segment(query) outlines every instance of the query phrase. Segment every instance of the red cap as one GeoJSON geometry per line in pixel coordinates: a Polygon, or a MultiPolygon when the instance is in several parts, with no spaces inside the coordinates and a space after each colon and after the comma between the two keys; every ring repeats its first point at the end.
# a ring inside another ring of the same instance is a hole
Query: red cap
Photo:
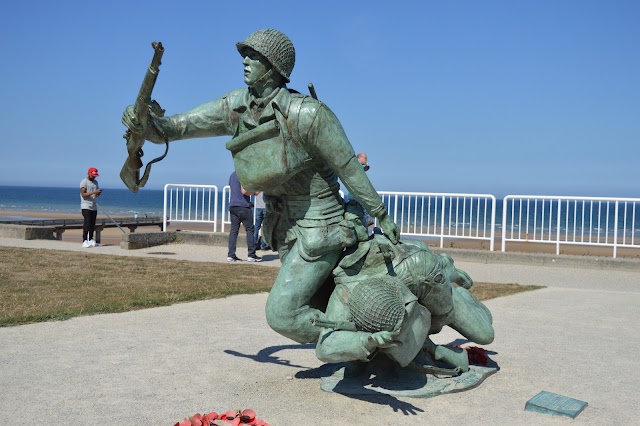
{"type": "Polygon", "coordinates": [[[90,176],[97,177],[99,176],[97,168],[92,167],[88,169],[88,173],[90,176]]]}

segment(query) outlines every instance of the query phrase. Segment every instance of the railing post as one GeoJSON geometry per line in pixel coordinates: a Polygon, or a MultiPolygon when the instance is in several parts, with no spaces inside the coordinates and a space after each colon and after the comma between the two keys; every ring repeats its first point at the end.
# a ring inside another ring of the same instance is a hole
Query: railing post
{"type": "Polygon", "coordinates": [[[614,226],[614,232],[613,253],[613,258],[617,258],[617,246],[618,242],[617,238],[618,234],[618,219],[619,205],[619,201],[615,201],[614,226]]]}
{"type": "Polygon", "coordinates": [[[502,229],[502,244],[501,251],[504,252],[506,251],[506,232],[507,212],[507,208],[508,204],[509,196],[505,196],[507,197],[504,197],[502,203],[503,203],[502,210],[503,208],[502,229]]]}
{"type": "MultiPolygon", "coordinates": [[[[491,225],[490,236],[490,251],[494,251],[495,230],[496,208],[496,200],[495,196],[491,195],[492,203],[491,225]]],[[[485,212],[486,210],[486,203],[485,205],[485,212]]],[[[486,224],[486,220],[485,218],[485,222],[486,224]]]]}
{"type": "MultiPolygon", "coordinates": [[[[442,210],[441,217],[440,239],[440,247],[443,248],[444,246],[444,232],[445,212],[445,197],[443,194],[442,198],[441,209],[442,210]]],[[[451,209],[451,204],[449,208],[451,209]]]]}
{"type": "Polygon", "coordinates": [[[170,185],[168,184],[167,183],[164,187],[163,206],[163,224],[162,231],[166,233],[167,227],[167,189],[168,189],[170,185]]]}
{"type": "Polygon", "coordinates": [[[395,194],[394,203],[394,208],[393,219],[395,223],[397,223],[397,219],[398,201],[398,196],[399,195],[395,194]]]}
{"type": "Polygon", "coordinates": [[[216,232],[217,225],[218,209],[218,192],[217,185],[214,192],[214,198],[215,196],[214,203],[214,215],[213,232],[216,232]]]}
{"type": "MultiPolygon", "coordinates": [[[[561,204],[562,200],[558,198],[557,215],[557,222],[556,243],[556,255],[560,256],[560,222],[561,204]]],[[[552,204],[552,200],[550,200],[551,202],[552,204]]]]}

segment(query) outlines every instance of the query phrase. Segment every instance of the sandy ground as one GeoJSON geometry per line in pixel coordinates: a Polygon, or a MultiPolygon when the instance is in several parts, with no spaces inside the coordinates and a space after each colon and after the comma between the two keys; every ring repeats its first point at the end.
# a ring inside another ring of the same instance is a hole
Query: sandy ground
{"type": "MultiPolygon", "coordinates": [[[[144,424],[171,424],[195,412],[250,408],[273,425],[350,425],[357,424],[404,425],[424,424],[519,425],[624,425],[637,423],[635,409],[640,393],[635,376],[635,355],[640,353],[637,325],[640,318],[640,262],[625,261],[625,268],[600,267],[592,256],[581,256],[573,266],[544,266],[501,261],[500,256],[489,253],[481,260],[457,255],[451,250],[457,265],[478,281],[545,285],[544,289],[491,300],[486,303],[493,315],[497,339],[485,348],[501,370],[474,390],[425,399],[387,396],[382,394],[363,396],[328,393],[320,390],[320,379],[332,372],[332,366],[318,361],[311,345],[298,345],[270,330],[263,315],[267,294],[244,295],[116,314],[96,315],[61,321],[0,328],[0,424],[11,424],[35,417],[50,424],[119,425],[144,424]],[[543,390],[586,401],[590,405],[574,420],[524,411],[525,402],[543,390]]],[[[0,239],[1,246],[80,251],[101,255],[156,257],[191,260],[196,269],[199,262],[225,262],[226,248],[177,244],[138,250],[122,250],[117,243],[84,250],[76,241],[0,239]]],[[[447,328],[434,339],[441,343],[461,342],[461,335],[447,328]]],[[[277,256],[266,255],[264,265],[279,267],[277,256]]],[[[526,255],[528,261],[546,255],[526,255]]]]}

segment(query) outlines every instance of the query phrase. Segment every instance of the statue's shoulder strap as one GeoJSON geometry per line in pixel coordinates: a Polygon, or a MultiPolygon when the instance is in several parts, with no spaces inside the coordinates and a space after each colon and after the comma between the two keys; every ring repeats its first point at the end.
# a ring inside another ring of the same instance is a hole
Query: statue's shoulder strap
{"type": "Polygon", "coordinates": [[[289,128],[291,129],[292,137],[295,141],[304,142],[306,136],[310,128],[313,123],[318,112],[322,105],[322,103],[310,96],[305,95],[293,89],[289,89],[291,96],[291,102],[289,107],[288,116],[290,123],[289,128]]]}
{"type": "Polygon", "coordinates": [[[300,120],[300,113],[304,99],[307,97],[294,89],[288,89],[291,94],[291,102],[289,106],[288,116],[289,126],[288,126],[291,132],[291,136],[293,140],[299,143],[303,141],[302,135],[299,128],[300,120]]]}

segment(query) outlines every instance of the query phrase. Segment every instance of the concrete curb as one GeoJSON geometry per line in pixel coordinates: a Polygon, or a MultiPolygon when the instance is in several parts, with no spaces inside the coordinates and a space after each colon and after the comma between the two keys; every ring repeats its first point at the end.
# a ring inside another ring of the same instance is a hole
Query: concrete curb
{"type": "Polygon", "coordinates": [[[56,227],[46,226],[20,225],[8,224],[0,224],[0,238],[13,238],[29,240],[41,239],[52,240],[57,239],[55,235],[56,231],[56,227]]]}
{"type": "Polygon", "coordinates": [[[502,252],[480,250],[430,247],[431,251],[435,253],[448,253],[456,260],[487,264],[496,263],[541,266],[600,269],[604,269],[627,270],[636,272],[640,271],[640,260],[623,258],[607,258],[595,256],[557,255],[542,253],[502,252]]]}
{"type": "Polygon", "coordinates": [[[141,234],[133,233],[122,235],[122,239],[120,245],[121,249],[130,250],[146,248],[178,242],[177,232],[161,232],[159,233],[145,233],[141,234]]]}
{"type": "MultiPolygon", "coordinates": [[[[133,233],[123,235],[120,245],[121,249],[132,250],[174,243],[181,244],[201,245],[227,247],[228,243],[228,233],[218,233],[191,231],[168,231],[170,232],[148,233],[133,233]]],[[[240,233],[237,240],[237,246],[246,246],[246,236],[240,233]]]]}

